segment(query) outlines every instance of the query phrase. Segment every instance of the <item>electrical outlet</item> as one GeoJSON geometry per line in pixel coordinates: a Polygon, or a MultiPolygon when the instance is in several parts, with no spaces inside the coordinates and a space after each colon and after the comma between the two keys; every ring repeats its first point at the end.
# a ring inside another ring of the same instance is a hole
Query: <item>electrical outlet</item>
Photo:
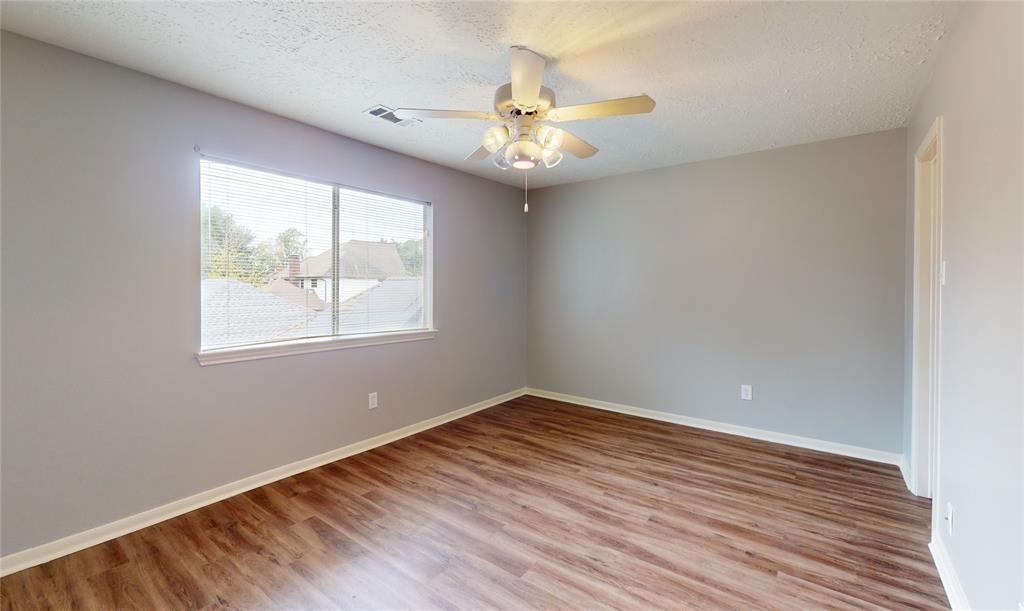
{"type": "Polygon", "coordinates": [[[378,407],[378,397],[377,392],[371,392],[368,396],[368,409],[374,409],[378,407]]]}
{"type": "Polygon", "coordinates": [[[953,506],[951,503],[947,503],[947,507],[945,519],[947,523],[947,530],[949,537],[953,537],[953,506]]]}
{"type": "Polygon", "coordinates": [[[740,385],[740,399],[745,400],[752,401],[752,385],[740,385]]]}

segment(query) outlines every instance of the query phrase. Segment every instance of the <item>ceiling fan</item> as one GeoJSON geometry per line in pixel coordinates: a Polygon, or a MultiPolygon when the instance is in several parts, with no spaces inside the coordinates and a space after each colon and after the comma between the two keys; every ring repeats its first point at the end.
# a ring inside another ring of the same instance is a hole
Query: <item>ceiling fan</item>
{"type": "Polygon", "coordinates": [[[493,155],[493,163],[502,170],[512,169],[529,170],[541,163],[548,168],[556,166],[563,158],[563,150],[579,158],[587,158],[596,154],[598,149],[567,131],[549,124],[578,120],[623,115],[649,113],[655,108],[655,101],[646,95],[615,99],[557,108],[554,91],[541,85],[546,61],[542,56],[522,46],[514,46],[511,52],[511,82],[498,87],[494,96],[494,112],[399,108],[394,113],[402,119],[472,119],[502,122],[485,131],[481,146],[468,156],[466,160],[484,160],[493,155]]]}

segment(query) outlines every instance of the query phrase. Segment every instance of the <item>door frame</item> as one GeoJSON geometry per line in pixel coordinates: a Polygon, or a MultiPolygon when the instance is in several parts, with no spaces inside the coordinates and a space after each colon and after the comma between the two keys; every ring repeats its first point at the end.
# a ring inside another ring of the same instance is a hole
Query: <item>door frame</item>
{"type": "Polygon", "coordinates": [[[912,302],[912,356],[911,389],[912,421],[910,475],[911,492],[919,496],[935,498],[937,491],[941,355],[941,292],[945,279],[944,262],[942,258],[943,118],[938,115],[914,155],[914,215],[912,302]]]}

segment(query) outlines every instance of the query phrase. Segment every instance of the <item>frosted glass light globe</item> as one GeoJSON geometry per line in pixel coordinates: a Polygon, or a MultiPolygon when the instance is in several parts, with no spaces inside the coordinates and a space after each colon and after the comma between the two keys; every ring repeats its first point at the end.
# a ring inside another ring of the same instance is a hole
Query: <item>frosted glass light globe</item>
{"type": "Polygon", "coordinates": [[[542,125],[536,128],[534,136],[537,143],[542,147],[546,149],[559,149],[563,143],[565,134],[563,130],[546,125],[542,125]]]}
{"type": "Polygon", "coordinates": [[[542,153],[542,159],[546,168],[552,168],[562,161],[563,155],[559,150],[545,148],[542,153]]]}
{"type": "Polygon", "coordinates": [[[488,152],[493,153],[499,150],[509,139],[509,134],[507,126],[494,126],[485,131],[482,142],[482,144],[488,152]]]}
{"type": "Polygon", "coordinates": [[[542,157],[542,149],[534,142],[527,140],[520,140],[509,145],[505,152],[505,158],[514,168],[526,170],[534,168],[542,157]]]}

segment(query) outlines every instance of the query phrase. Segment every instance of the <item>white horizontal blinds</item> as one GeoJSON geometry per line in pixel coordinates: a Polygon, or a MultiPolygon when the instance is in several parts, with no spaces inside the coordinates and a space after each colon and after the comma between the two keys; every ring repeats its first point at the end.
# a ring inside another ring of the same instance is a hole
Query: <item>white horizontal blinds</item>
{"type": "Polygon", "coordinates": [[[425,232],[426,204],[339,187],[339,333],[344,335],[382,332],[425,328],[426,237],[425,232]]]}
{"type": "Polygon", "coordinates": [[[202,224],[202,350],[324,336],[376,333],[426,328],[427,256],[426,214],[430,211],[425,204],[276,174],[205,158],[200,161],[202,224]]]}
{"type": "Polygon", "coordinates": [[[332,334],[331,289],[333,186],[273,174],[204,158],[200,161],[202,226],[202,349],[207,349],[328,335],[332,334]]]}

